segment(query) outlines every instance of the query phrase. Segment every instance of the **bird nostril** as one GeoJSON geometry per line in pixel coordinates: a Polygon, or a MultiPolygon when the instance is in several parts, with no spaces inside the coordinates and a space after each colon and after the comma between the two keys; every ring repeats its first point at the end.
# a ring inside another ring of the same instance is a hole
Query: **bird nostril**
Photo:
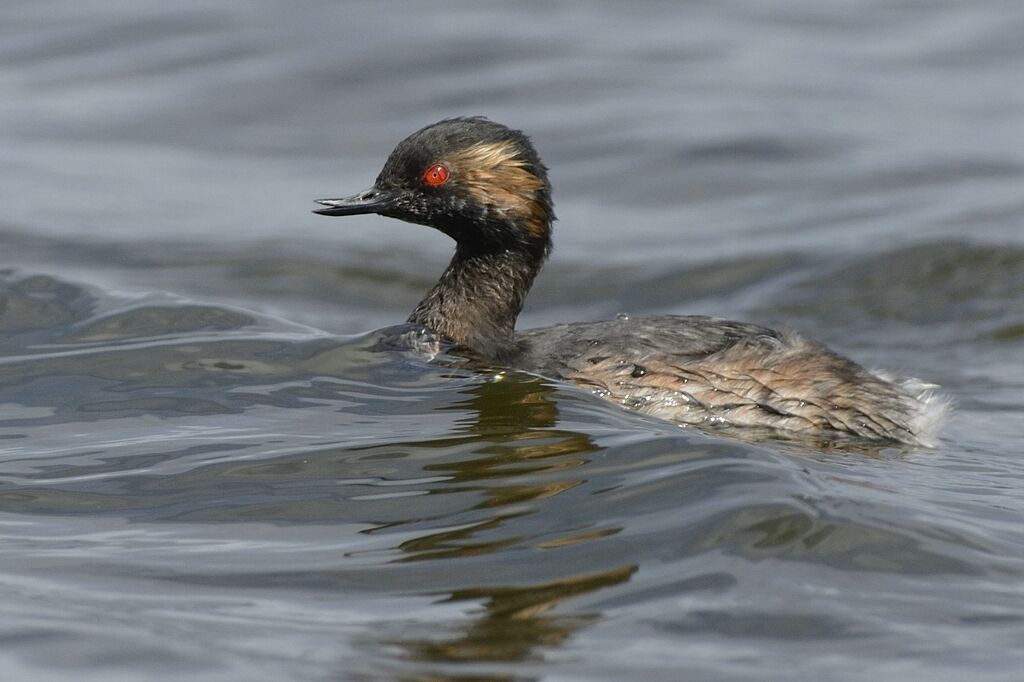
{"type": "Polygon", "coordinates": [[[376,190],[367,190],[361,194],[359,198],[362,200],[369,200],[377,197],[380,193],[376,190]]]}

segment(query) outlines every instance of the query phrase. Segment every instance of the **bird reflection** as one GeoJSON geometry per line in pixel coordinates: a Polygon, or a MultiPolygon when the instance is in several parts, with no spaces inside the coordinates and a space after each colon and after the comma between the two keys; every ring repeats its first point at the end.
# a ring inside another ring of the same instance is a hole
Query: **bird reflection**
{"type": "MultiPolygon", "coordinates": [[[[437,461],[423,468],[445,479],[430,494],[477,493],[476,502],[462,512],[473,519],[452,529],[453,515],[446,516],[447,528],[400,543],[400,563],[440,560],[454,561],[500,554],[515,547],[528,546],[533,552],[556,551],[619,533],[620,527],[593,528],[573,526],[554,534],[544,511],[553,499],[588,482],[582,474],[591,454],[599,449],[589,435],[557,427],[559,413],[553,385],[534,376],[498,374],[467,389],[468,398],[450,407],[468,415],[459,424],[458,433],[477,445],[469,459],[437,461]]],[[[565,600],[627,581],[637,567],[620,565],[606,570],[531,584],[460,587],[449,592],[442,602],[478,602],[482,608],[469,623],[447,637],[410,639],[397,642],[412,660],[441,663],[525,660],[539,656],[538,649],[560,645],[575,632],[600,617],[596,614],[553,615],[552,609],[565,600]]],[[[552,563],[546,569],[524,562],[522,574],[524,581],[544,573],[551,576],[552,563]]],[[[577,562],[556,562],[554,570],[563,573],[578,570],[577,562]]]]}
{"type": "MultiPolygon", "coordinates": [[[[467,389],[471,397],[448,408],[465,412],[468,416],[459,422],[458,432],[467,435],[475,445],[472,458],[426,464],[424,470],[444,477],[444,482],[432,490],[431,494],[476,493],[482,498],[466,511],[490,511],[482,521],[477,513],[474,520],[461,527],[424,535],[402,543],[398,548],[407,555],[397,561],[417,561],[470,556],[493,552],[532,539],[523,535],[495,537],[509,520],[535,513],[534,502],[553,498],[587,482],[582,476],[566,475],[588,463],[587,455],[599,449],[589,435],[557,428],[558,407],[552,395],[556,389],[544,380],[526,375],[509,376],[500,373],[467,389]]],[[[447,438],[441,445],[451,445],[447,438]]]]}
{"type": "Polygon", "coordinates": [[[626,582],[636,570],[636,565],[629,565],[594,574],[572,576],[564,579],[526,586],[466,588],[453,592],[446,602],[479,601],[482,605],[482,613],[462,630],[448,637],[433,639],[414,639],[397,642],[413,660],[439,663],[516,661],[537,658],[536,648],[560,645],[575,632],[597,620],[600,614],[554,615],[550,611],[563,601],[626,582]]]}

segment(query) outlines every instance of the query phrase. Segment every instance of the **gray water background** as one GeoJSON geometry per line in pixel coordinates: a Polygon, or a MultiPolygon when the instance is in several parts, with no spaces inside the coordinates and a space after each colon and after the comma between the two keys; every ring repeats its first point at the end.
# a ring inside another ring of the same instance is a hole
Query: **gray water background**
{"type": "Polygon", "coordinates": [[[507,680],[1019,679],[1024,657],[1024,8],[1020,2],[572,2],[500,3],[7,1],[0,5],[0,509],[0,673],[4,679],[507,680]],[[311,200],[366,188],[396,141],[425,123],[457,114],[484,114],[530,133],[552,173],[558,217],[555,252],[528,302],[521,327],[629,313],[704,313],[796,328],[864,362],[936,381],[958,402],[939,449],[820,453],[778,443],[728,441],[624,412],[572,387],[513,372],[480,373],[406,353],[373,352],[377,329],[400,322],[444,266],[452,245],[439,233],[373,216],[333,221],[310,214],[311,200]]]}

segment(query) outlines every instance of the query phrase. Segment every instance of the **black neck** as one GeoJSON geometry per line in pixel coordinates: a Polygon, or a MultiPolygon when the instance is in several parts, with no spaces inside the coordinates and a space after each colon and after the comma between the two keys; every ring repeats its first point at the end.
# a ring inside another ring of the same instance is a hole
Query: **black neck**
{"type": "Polygon", "coordinates": [[[534,252],[522,249],[480,250],[459,244],[452,260],[438,282],[417,305],[408,322],[422,324],[459,345],[472,350],[486,359],[500,361],[510,358],[515,352],[513,330],[525,298],[546,256],[545,249],[534,252]]]}

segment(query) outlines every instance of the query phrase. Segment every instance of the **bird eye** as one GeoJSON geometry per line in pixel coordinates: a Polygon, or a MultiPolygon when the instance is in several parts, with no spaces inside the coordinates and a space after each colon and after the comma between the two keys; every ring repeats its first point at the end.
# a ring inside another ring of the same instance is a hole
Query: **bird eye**
{"type": "Polygon", "coordinates": [[[441,186],[446,183],[449,178],[450,173],[447,167],[441,164],[433,164],[427,168],[422,177],[423,184],[433,187],[441,186]]]}

